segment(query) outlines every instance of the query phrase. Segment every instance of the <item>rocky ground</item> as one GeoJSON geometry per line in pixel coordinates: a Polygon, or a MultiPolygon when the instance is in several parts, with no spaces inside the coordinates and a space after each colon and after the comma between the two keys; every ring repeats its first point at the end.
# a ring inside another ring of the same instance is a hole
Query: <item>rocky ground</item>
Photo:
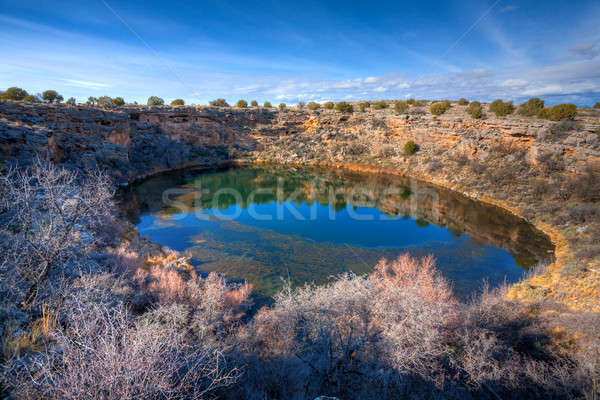
{"type": "Polygon", "coordinates": [[[578,310],[600,311],[600,110],[580,109],[576,121],[554,122],[515,115],[498,119],[484,107],[484,118],[477,120],[467,114],[466,107],[455,104],[440,117],[431,116],[427,106],[410,107],[408,114],[397,115],[390,109],[344,114],[329,110],[320,111],[199,107],[126,107],[109,110],[82,106],[0,103],[0,147],[5,165],[16,162],[28,163],[36,154],[71,168],[84,169],[100,167],[108,172],[119,185],[154,173],[194,165],[243,161],[306,164],[322,164],[370,171],[414,176],[464,193],[471,197],[499,205],[530,221],[550,236],[556,245],[556,262],[511,290],[510,295],[522,299],[549,297],[578,310]],[[420,149],[413,155],[404,154],[404,143],[413,140],[420,149]]]}

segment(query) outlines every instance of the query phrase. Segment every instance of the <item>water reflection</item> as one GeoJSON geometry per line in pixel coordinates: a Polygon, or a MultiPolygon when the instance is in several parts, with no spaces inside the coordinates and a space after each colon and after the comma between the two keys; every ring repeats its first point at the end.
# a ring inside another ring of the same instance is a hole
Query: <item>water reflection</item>
{"type": "Polygon", "coordinates": [[[393,258],[406,250],[414,256],[435,255],[440,270],[453,282],[456,294],[465,297],[480,287],[484,278],[493,286],[518,280],[526,268],[551,260],[553,247],[546,237],[522,220],[498,208],[483,204],[449,191],[399,177],[350,173],[336,170],[272,167],[239,168],[208,172],[193,169],[154,177],[121,192],[122,209],[144,235],[157,242],[188,254],[200,270],[222,272],[234,279],[245,279],[252,282],[259,297],[271,296],[282,285],[281,278],[288,277],[295,284],[306,282],[322,283],[333,275],[346,271],[368,273],[381,257],[393,258]]]}

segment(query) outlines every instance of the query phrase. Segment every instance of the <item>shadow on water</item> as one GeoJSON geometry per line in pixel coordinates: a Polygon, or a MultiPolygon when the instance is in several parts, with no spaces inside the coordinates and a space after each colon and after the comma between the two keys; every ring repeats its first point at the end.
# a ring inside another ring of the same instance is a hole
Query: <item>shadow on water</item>
{"type": "Polygon", "coordinates": [[[362,174],[328,169],[261,166],[232,168],[218,171],[191,169],[155,176],[123,190],[119,195],[123,212],[138,228],[142,236],[187,254],[200,272],[223,272],[229,279],[243,279],[252,282],[258,303],[262,303],[282,287],[282,280],[288,277],[294,285],[310,282],[320,284],[343,272],[368,273],[381,258],[391,259],[406,251],[414,256],[434,255],[439,269],[452,282],[457,296],[465,298],[480,288],[484,280],[492,286],[518,281],[526,269],[553,260],[553,247],[548,238],[525,221],[497,207],[478,202],[456,193],[407,178],[362,174]]]}

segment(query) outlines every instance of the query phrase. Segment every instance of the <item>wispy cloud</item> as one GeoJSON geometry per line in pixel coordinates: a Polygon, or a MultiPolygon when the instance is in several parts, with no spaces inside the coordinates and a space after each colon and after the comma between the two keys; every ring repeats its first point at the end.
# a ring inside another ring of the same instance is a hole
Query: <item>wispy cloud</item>
{"type": "Polygon", "coordinates": [[[600,53],[600,41],[596,41],[588,43],[580,44],[570,47],[569,50],[572,54],[584,59],[590,60],[596,58],[600,53]]]}
{"type": "Polygon", "coordinates": [[[502,7],[499,11],[499,13],[504,13],[514,11],[518,9],[518,7],[513,5],[508,5],[504,7],[502,7]]]}
{"type": "Polygon", "coordinates": [[[66,85],[84,88],[90,88],[97,89],[106,88],[110,87],[110,85],[102,83],[97,82],[80,80],[70,79],[63,79],[66,85]]]}

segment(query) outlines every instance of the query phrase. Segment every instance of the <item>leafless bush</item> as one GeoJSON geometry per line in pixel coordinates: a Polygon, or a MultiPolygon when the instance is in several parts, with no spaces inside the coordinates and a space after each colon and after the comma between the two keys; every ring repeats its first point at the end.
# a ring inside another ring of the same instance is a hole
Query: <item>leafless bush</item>
{"type": "Polygon", "coordinates": [[[2,252],[1,271],[3,277],[2,289],[4,300],[19,301],[22,308],[29,308],[35,304],[39,293],[48,282],[52,274],[58,272],[62,275],[68,275],[67,268],[75,269],[89,262],[85,254],[100,238],[110,216],[113,203],[109,182],[106,176],[96,171],[90,172],[84,177],[59,167],[51,165],[37,159],[31,166],[25,169],[13,168],[0,177],[1,196],[0,207],[2,237],[0,244],[2,252]]]}
{"type": "Polygon", "coordinates": [[[12,360],[4,384],[11,389],[14,398],[67,399],[172,399],[203,398],[218,388],[232,384],[240,374],[237,369],[228,367],[221,352],[216,348],[186,340],[186,312],[176,305],[166,308],[162,308],[138,318],[133,318],[123,305],[108,308],[104,305],[92,304],[88,302],[74,302],[65,329],[58,329],[52,333],[53,343],[43,352],[12,360]]]}
{"type": "Polygon", "coordinates": [[[448,285],[436,272],[432,258],[417,260],[405,255],[392,262],[381,261],[372,276],[362,277],[343,275],[324,287],[307,286],[293,290],[289,287],[275,298],[276,302],[272,308],[262,308],[245,334],[250,337],[248,347],[258,350],[260,359],[280,359],[292,363],[301,383],[295,382],[294,386],[303,388],[305,396],[321,393],[330,393],[350,398],[360,397],[359,393],[370,393],[367,397],[404,387],[414,380],[435,380],[443,375],[439,370],[446,348],[446,328],[454,321],[456,304],[448,285]],[[419,378],[408,378],[404,383],[401,376],[419,378]]]}
{"type": "Polygon", "coordinates": [[[158,304],[184,304],[192,310],[191,317],[194,332],[205,340],[213,335],[222,336],[230,331],[240,320],[252,304],[250,297],[251,287],[248,283],[238,284],[227,283],[223,277],[215,273],[211,273],[205,278],[200,277],[189,263],[189,259],[179,256],[175,252],[162,256],[148,258],[144,267],[138,267],[133,275],[133,279],[139,286],[141,293],[146,293],[153,296],[158,304]]]}

